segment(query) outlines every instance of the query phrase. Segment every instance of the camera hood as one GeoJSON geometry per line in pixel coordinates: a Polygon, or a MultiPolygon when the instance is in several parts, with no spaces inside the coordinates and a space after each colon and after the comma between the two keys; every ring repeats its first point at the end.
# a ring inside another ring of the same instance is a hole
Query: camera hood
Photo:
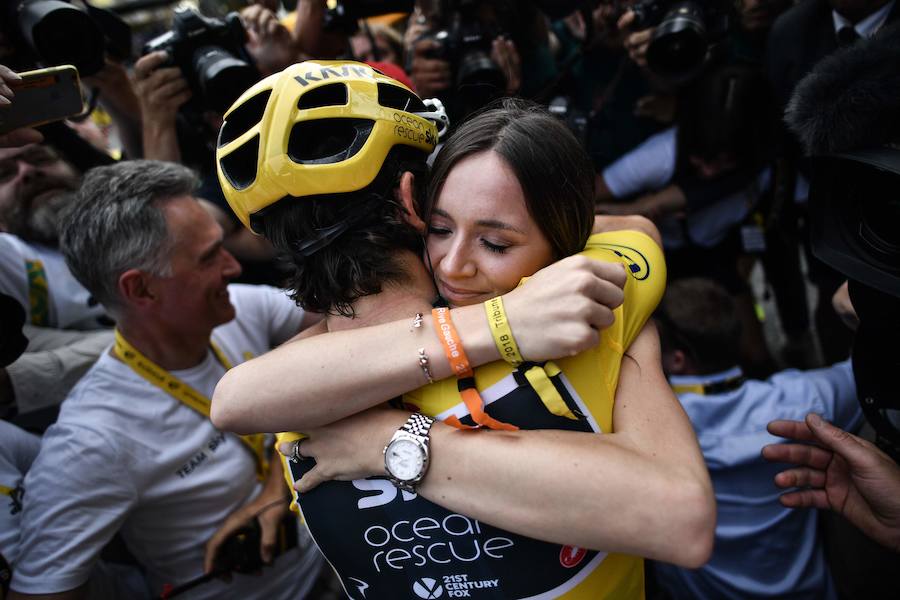
{"type": "Polygon", "coordinates": [[[814,254],[821,260],[850,278],[896,298],[900,298],[900,146],[892,144],[874,148],[812,158],[813,174],[809,196],[810,208],[812,246],[814,254]]]}

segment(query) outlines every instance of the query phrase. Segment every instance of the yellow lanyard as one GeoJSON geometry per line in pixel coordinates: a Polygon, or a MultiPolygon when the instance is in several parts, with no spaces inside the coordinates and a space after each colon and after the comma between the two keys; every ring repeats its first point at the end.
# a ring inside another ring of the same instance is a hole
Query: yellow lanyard
{"type": "MultiPolygon", "coordinates": [[[[204,395],[154,363],[135,348],[116,329],[114,353],[136,373],[152,384],[158,387],[192,409],[209,419],[210,413],[211,401],[204,395]]],[[[268,462],[266,458],[265,434],[239,435],[241,440],[250,450],[255,458],[257,475],[260,480],[264,479],[268,471],[268,462]]],[[[210,345],[219,363],[227,370],[233,366],[214,341],[210,340],[210,345]]]]}
{"type": "Polygon", "coordinates": [[[49,293],[48,282],[45,270],[42,261],[38,260],[26,260],[25,265],[29,288],[30,321],[32,325],[39,326],[49,326],[49,293]]]}
{"type": "Polygon", "coordinates": [[[712,395],[725,393],[738,388],[745,382],[745,377],[741,373],[732,377],[715,382],[703,383],[676,383],[669,385],[676,394],[691,393],[699,395],[712,395]]]}
{"type": "Polygon", "coordinates": [[[14,488],[12,488],[5,486],[0,485],[0,495],[11,496],[14,490],[14,488]]]}

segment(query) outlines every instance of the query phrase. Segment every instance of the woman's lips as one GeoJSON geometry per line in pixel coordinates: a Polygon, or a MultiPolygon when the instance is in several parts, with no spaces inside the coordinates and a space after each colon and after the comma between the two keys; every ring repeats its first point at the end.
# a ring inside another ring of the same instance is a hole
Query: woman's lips
{"type": "Polygon", "coordinates": [[[470,298],[484,295],[484,292],[464,289],[454,287],[441,280],[439,283],[441,289],[444,293],[445,296],[450,296],[460,298],[470,298]]]}

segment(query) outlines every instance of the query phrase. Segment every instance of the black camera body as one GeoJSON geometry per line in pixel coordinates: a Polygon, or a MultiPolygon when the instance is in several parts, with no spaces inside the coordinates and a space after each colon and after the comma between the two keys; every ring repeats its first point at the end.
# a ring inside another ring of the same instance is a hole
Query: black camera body
{"type": "Polygon", "coordinates": [[[225,112],[240,95],[260,79],[260,74],[244,47],[248,37],[237,13],[229,13],[224,20],[206,17],[189,8],[182,8],[175,11],[171,31],[149,41],[143,48],[143,54],[164,50],[169,56],[169,64],[178,66],[192,89],[195,104],[202,108],[209,108],[221,114],[225,112]]]}
{"type": "Polygon", "coordinates": [[[859,319],[853,350],[853,366],[861,408],[878,435],[879,446],[900,463],[900,398],[896,392],[895,375],[900,367],[900,354],[896,349],[896,341],[900,333],[900,182],[900,145],[887,145],[814,158],[810,194],[811,244],[815,256],[848,277],[850,297],[859,319]]]}
{"type": "Polygon", "coordinates": [[[662,79],[675,83],[681,83],[691,78],[699,72],[705,64],[711,44],[725,36],[732,21],[732,10],[727,2],[720,0],[639,0],[628,8],[636,15],[631,27],[634,31],[655,27],[646,54],[648,68],[662,79]]]}
{"type": "Polygon", "coordinates": [[[784,118],[811,158],[812,174],[809,193],[810,235],[814,255],[849,278],[849,295],[859,321],[853,348],[853,368],[862,411],[878,435],[878,444],[900,463],[900,398],[895,387],[900,361],[896,340],[900,337],[900,150],[900,72],[896,67],[900,58],[900,23],[884,26],[876,35],[860,40],[822,59],[795,89],[784,118]]]}
{"type": "Polygon", "coordinates": [[[4,30],[11,39],[16,50],[16,56],[4,59],[4,63],[18,70],[29,70],[41,64],[48,66],[71,64],[77,68],[81,76],[93,75],[103,68],[107,54],[119,59],[127,59],[131,53],[131,31],[128,25],[112,12],[89,5],[82,8],[61,0],[18,0],[7,2],[5,9],[0,15],[4,30]]]}
{"type": "Polygon", "coordinates": [[[507,83],[505,74],[491,57],[493,41],[505,32],[482,22],[478,17],[479,5],[483,0],[451,0],[443,2],[437,16],[440,27],[421,38],[436,41],[440,46],[429,55],[447,62],[451,65],[452,85],[441,97],[451,116],[451,122],[459,122],[462,118],[486,104],[503,93],[507,83]]]}
{"type": "Polygon", "coordinates": [[[439,31],[425,37],[438,41],[440,48],[432,56],[449,62],[454,75],[456,87],[485,84],[500,87],[505,85],[505,76],[490,56],[494,35],[484,30],[478,23],[455,21],[451,28],[439,31]]]}

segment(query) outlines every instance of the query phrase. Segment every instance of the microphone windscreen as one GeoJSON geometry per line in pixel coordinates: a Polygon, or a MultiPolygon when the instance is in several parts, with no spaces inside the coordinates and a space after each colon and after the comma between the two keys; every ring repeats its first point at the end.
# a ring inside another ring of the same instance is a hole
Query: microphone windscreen
{"type": "Polygon", "coordinates": [[[792,131],[797,135],[807,154],[818,155],[853,151],[900,141],[900,22],[882,29],[870,38],[861,39],[847,47],[840,49],[817,63],[811,72],[799,82],[785,111],[785,120],[792,131]]]}

